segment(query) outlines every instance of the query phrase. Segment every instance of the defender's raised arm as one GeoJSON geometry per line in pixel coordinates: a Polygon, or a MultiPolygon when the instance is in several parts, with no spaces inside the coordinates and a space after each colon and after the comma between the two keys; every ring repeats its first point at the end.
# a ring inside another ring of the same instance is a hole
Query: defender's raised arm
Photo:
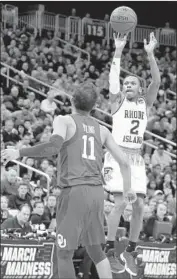
{"type": "Polygon", "coordinates": [[[157,97],[157,95],[159,88],[161,80],[160,75],[159,69],[154,55],[154,50],[157,44],[157,41],[155,37],[153,32],[151,33],[150,34],[150,40],[148,45],[146,38],[144,41],[144,46],[145,50],[147,53],[149,61],[151,74],[152,76],[152,81],[149,86],[147,90],[147,94],[146,98],[147,104],[149,107],[152,106],[157,97]]]}

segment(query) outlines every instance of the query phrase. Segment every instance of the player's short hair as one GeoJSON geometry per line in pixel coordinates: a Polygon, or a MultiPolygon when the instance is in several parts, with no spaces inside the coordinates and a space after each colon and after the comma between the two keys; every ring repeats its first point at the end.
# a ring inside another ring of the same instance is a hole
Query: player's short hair
{"type": "Polygon", "coordinates": [[[141,80],[136,76],[132,74],[133,75],[127,75],[124,79],[124,80],[130,77],[135,77],[138,81],[141,88],[141,80]]]}
{"type": "Polygon", "coordinates": [[[75,88],[75,89],[72,100],[75,107],[75,108],[79,110],[88,112],[91,111],[96,103],[98,95],[96,89],[96,88],[93,83],[89,82],[88,82],[81,84],[75,88]]]}

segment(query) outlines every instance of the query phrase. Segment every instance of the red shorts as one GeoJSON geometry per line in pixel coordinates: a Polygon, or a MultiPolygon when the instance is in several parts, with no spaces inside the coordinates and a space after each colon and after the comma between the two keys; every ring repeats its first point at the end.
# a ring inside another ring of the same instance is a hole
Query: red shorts
{"type": "Polygon", "coordinates": [[[79,245],[85,246],[92,245],[99,245],[105,243],[104,224],[104,191],[102,186],[90,186],[82,185],[68,188],[64,188],[61,193],[57,200],[56,222],[57,226],[56,231],[57,234],[56,239],[56,244],[59,249],[66,250],[76,250],[79,245]]]}

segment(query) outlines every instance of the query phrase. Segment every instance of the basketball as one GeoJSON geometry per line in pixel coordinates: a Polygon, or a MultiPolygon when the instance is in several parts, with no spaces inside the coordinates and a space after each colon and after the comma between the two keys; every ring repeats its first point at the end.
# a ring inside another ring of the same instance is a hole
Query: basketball
{"type": "Polygon", "coordinates": [[[118,32],[119,33],[126,33],[130,32],[134,30],[137,24],[137,16],[135,12],[131,8],[124,6],[123,6],[116,8],[112,13],[110,19],[111,25],[114,31],[118,32]]]}

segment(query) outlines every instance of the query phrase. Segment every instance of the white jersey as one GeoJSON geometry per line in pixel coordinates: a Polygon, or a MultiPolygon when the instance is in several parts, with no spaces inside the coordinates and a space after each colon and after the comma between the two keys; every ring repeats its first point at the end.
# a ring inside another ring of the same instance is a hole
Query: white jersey
{"type": "Polygon", "coordinates": [[[140,149],[143,143],[143,139],[145,131],[147,124],[147,106],[145,101],[143,97],[139,97],[137,101],[138,102],[134,102],[128,101],[125,97],[122,102],[122,103],[117,111],[112,115],[113,119],[112,133],[113,137],[117,144],[123,147],[127,148],[136,149],[140,149]]]}

